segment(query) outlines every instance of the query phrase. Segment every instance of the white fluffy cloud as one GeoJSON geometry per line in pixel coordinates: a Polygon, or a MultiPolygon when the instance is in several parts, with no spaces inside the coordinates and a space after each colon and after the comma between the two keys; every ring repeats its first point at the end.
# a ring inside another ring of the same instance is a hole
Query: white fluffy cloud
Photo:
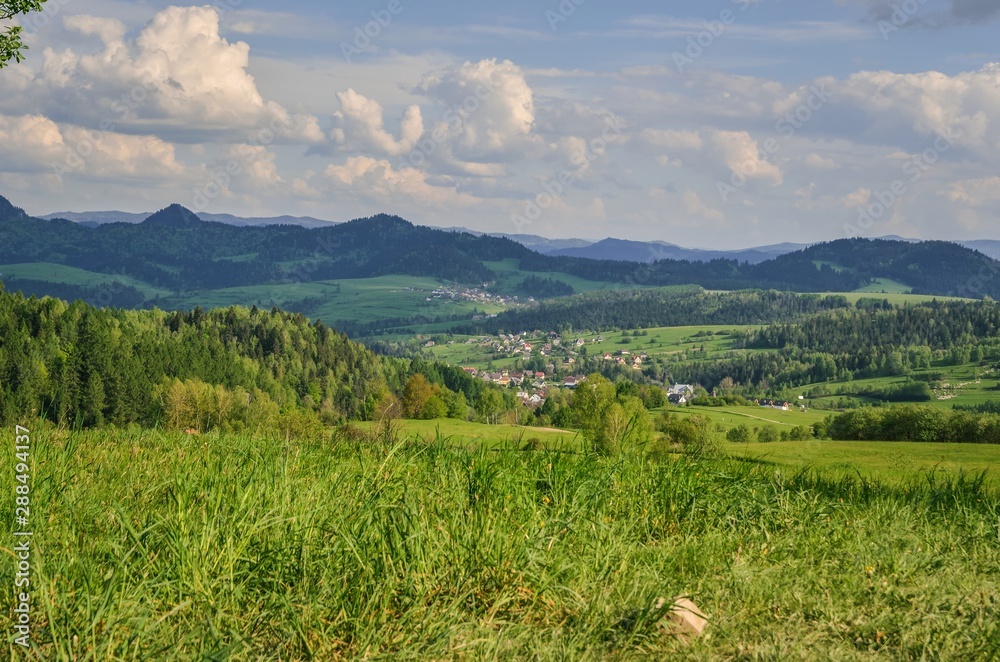
{"type": "Polygon", "coordinates": [[[31,172],[64,175],[81,175],[91,178],[135,178],[176,177],[183,176],[185,169],[176,159],[174,146],[154,136],[135,136],[90,131],[74,126],[60,126],[51,120],[39,115],[11,116],[0,116],[0,172],[31,172]]]}
{"type": "Polygon", "coordinates": [[[703,140],[699,132],[695,131],[662,130],[657,129],[646,129],[642,134],[642,138],[649,144],[669,151],[686,150],[701,150],[703,146],[703,140]]]}
{"type": "Polygon", "coordinates": [[[70,49],[44,49],[39,69],[20,68],[16,74],[0,73],[0,93],[7,89],[18,94],[0,94],[0,107],[8,112],[40,112],[57,120],[71,119],[81,125],[114,123],[116,128],[124,132],[171,134],[178,141],[209,132],[215,138],[242,135],[254,130],[271,130],[285,141],[316,142],[324,138],[316,120],[313,116],[292,113],[278,103],[263,99],[252,76],[248,73],[249,47],[245,42],[230,43],[219,35],[219,13],[212,7],[170,7],[156,14],[134,40],[127,40],[125,25],[118,20],[89,16],[67,16],[63,22],[69,31],[99,38],[102,45],[96,52],[78,53],[70,49]]]}
{"type": "Polygon", "coordinates": [[[757,180],[776,186],[780,185],[783,181],[783,174],[779,167],[762,158],[760,145],[756,142],[747,131],[723,131],[717,130],[712,132],[711,142],[712,147],[732,175],[741,175],[750,181],[757,180]]]}
{"type": "Polygon", "coordinates": [[[975,207],[981,207],[994,205],[1000,203],[1000,177],[995,176],[978,179],[955,182],[945,193],[946,197],[953,202],[975,207]]]}
{"type": "Polygon", "coordinates": [[[809,153],[806,157],[805,164],[813,168],[827,170],[834,170],[840,167],[838,163],[834,160],[816,153],[809,153]]]}
{"type": "Polygon", "coordinates": [[[470,62],[442,71],[427,74],[411,91],[424,96],[445,108],[443,120],[433,127],[436,141],[447,145],[457,160],[481,163],[498,162],[536,154],[545,149],[545,141],[534,132],[536,117],[534,94],[527,82],[523,70],[512,62],[490,59],[477,62],[470,62]]]}
{"type": "Polygon", "coordinates": [[[897,145],[911,149],[923,148],[935,135],[954,135],[957,145],[984,155],[995,154],[1000,146],[1000,117],[995,110],[1000,107],[1000,64],[990,64],[977,71],[960,73],[952,76],[937,72],[901,74],[885,71],[868,71],[856,73],[843,80],[827,79],[831,107],[822,111],[824,116],[841,117],[845,115],[862,118],[862,124],[851,127],[862,140],[894,141],[897,145]]]}
{"type": "Polygon", "coordinates": [[[700,155],[701,161],[709,167],[728,171],[725,175],[727,179],[734,176],[777,186],[783,182],[783,173],[779,167],[765,158],[758,142],[747,131],[730,131],[711,128],[699,131],[648,129],[642,132],[641,137],[646,145],[652,148],[662,165],[680,165],[679,161],[670,160],[678,153],[700,155]]]}
{"type": "Polygon", "coordinates": [[[227,161],[239,163],[241,167],[241,171],[234,181],[239,189],[249,192],[272,192],[281,190],[285,182],[280,173],[276,161],[276,154],[265,146],[255,145],[240,145],[231,147],[226,153],[227,161]]]}
{"type": "Polygon", "coordinates": [[[407,154],[414,148],[425,131],[420,107],[416,105],[409,106],[404,112],[401,122],[401,136],[398,141],[384,129],[384,110],[381,104],[358,93],[354,89],[349,89],[336,95],[343,109],[334,115],[335,125],[332,134],[333,141],[345,148],[354,149],[373,153],[380,156],[399,156],[407,154]]]}
{"type": "Polygon", "coordinates": [[[473,206],[479,200],[472,196],[458,192],[455,187],[444,182],[429,183],[426,174],[414,168],[395,170],[388,160],[362,156],[349,157],[343,165],[328,165],[325,175],[335,189],[366,201],[406,201],[419,204],[423,208],[436,209],[473,206]]]}

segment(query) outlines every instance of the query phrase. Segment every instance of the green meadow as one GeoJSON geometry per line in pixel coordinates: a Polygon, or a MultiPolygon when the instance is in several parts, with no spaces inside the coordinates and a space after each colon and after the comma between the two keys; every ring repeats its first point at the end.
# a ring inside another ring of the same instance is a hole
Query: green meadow
{"type": "Polygon", "coordinates": [[[186,295],[170,302],[175,308],[188,309],[198,306],[205,308],[218,308],[233,305],[249,306],[253,305],[280,306],[308,299],[318,300],[318,304],[310,306],[310,316],[332,326],[342,322],[367,323],[384,319],[465,315],[471,317],[474,312],[495,313],[501,312],[507,308],[498,304],[438,299],[427,300],[437,288],[458,286],[433,279],[408,276],[382,276],[373,278],[254,286],[213,290],[186,295]]]}
{"type": "Polygon", "coordinates": [[[807,470],[829,477],[860,477],[866,480],[887,482],[897,484],[912,482],[916,476],[929,482],[955,480],[964,475],[985,474],[987,483],[1000,489],[1000,446],[981,444],[950,444],[894,442],[843,442],[824,440],[811,441],[738,444],[727,443],[724,447],[726,454],[732,457],[773,466],[787,472],[807,470]]]}
{"type": "Polygon", "coordinates": [[[170,292],[153,286],[143,281],[127,276],[92,272],[65,265],[49,263],[31,263],[29,264],[16,264],[0,265],[0,274],[5,277],[26,280],[31,280],[52,283],[62,283],[79,286],[94,287],[115,283],[120,283],[127,286],[133,286],[140,291],[147,297],[168,296],[170,292]]]}
{"type": "MultiPolygon", "coordinates": [[[[868,389],[883,389],[904,384],[916,377],[929,374],[943,374],[945,378],[940,385],[932,390],[932,399],[924,404],[950,409],[956,406],[973,406],[996,400],[1000,387],[1000,372],[976,363],[969,363],[960,365],[939,365],[928,370],[915,371],[911,377],[884,377],[853,380],[849,382],[832,382],[821,384],[831,390],[831,395],[810,399],[818,403],[839,400],[842,396],[835,391],[844,390],[851,394],[856,394],[868,389]]],[[[874,398],[863,396],[847,397],[847,399],[870,405],[875,402],[874,398]]],[[[816,385],[810,385],[796,390],[805,394],[816,385]]]]}
{"type": "MultiPolygon", "coordinates": [[[[449,445],[462,447],[509,448],[523,448],[535,440],[544,447],[559,450],[573,450],[582,447],[582,439],[576,431],[511,425],[490,425],[453,419],[423,420],[400,419],[392,421],[395,433],[410,439],[431,442],[441,439],[446,439],[449,445]]],[[[374,434],[380,430],[380,424],[369,422],[356,423],[359,428],[374,434]]]]}
{"type": "Polygon", "coordinates": [[[582,293],[596,291],[628,289],[634,289],[635,286],[622,283],[615,283],[600,281],[593,281],[566,274],[555,272],[529,272],[520,270],[520,261],[516,259],[506,259],[501,261],[485,261],[484,265],[492,271],[497,274],[497,289],[502,292],[517,293],[518,286],[526,277],[530,275],[545,279],[550,279],[562,282],[572,287],[576,293],[582,293]]]}
{"type": "MultiPolygon", "coordinates": [[[[932,481],[917,475],[868,480],[827,471],[778,471],[765,459],[652,456],[635,451],[611,457],[483,444],[466,447],[450,443],[447,430],[431,439],[417,435],[321,436],[311,440],[212,435],[193,437],[134,429],[76,433],[48,428],[34,432],[31,493],[33,658],[49,660],[352,660],[446,659],[615,660],[638,659],[991,659],[1000,654],[1000,506],[996,492],[976,478],[951,474],[932,481]],[[669,626],[664,613],[678,596],[689,596],[710,618],[704,635],[687,641],[669,626]]],[[[11,610],[0,614],[11,658],[25,656],[12,644],[11,610]]],[[[0,582],[13,586],[14,563],[0,565],[0,582]]],[[[0,500],[0,516],[13,523],[13,498],[0,500]]],[[[13,495],[12,471],[0,474],[0,491],[13,495]]]]}
{"type": "MultiPolygon", "coordinates": [[[[801,426],[807,427],[824,420],[831,414],[827,411],[811,410],[802,411],[799,407],[786,411],[756,406],[708,407],[685,406],[677,407],[670,406],[668,410],[671,414],[682,418],[696,416],[710,419],[718,432],[725,432],[740,425],[746,425],[751,428],[772,425],[780,429],[801,426]]],[[[661,410],[654,410],[650,415],[656,417],[661,410]]]]}

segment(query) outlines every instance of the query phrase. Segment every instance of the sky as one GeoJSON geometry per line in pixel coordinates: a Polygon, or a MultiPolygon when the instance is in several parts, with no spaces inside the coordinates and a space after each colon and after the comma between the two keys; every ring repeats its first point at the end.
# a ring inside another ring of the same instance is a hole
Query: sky
{"type": "Polygon", "coordinates": [[[358,2],[219,0],[208,6],[151,1],[48,0],[45,13],[21,18],[29,48],[24,62],[0,69],[0,193],[33,215],[100,210],[153,211],[177,202],[196,211],[250,216],[305,215],[339,221],[389,212],[423,225],[568,238],[658,240],[692,247],[721,248],[892,235],[929,239],[1000,239],[1000,0],[718,0],[684,1],[513,0],[503,3],[414,0],[366,0],[358,2]]]}

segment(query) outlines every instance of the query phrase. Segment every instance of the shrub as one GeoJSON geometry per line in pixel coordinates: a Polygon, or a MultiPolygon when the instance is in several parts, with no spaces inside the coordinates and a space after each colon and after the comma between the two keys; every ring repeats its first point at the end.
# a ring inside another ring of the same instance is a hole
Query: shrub
{"type": "Polygon", "coordinates": [[[759,430],[757,437],[759,442],[764,443],[771,443],[779,440],[780,435],[776,427],[772,425],[768,425],[759,430]]]}
{"type": "Polygon", "coordinates": [[[728,440],[733,443],[749,443],[752,439],[752,433],[749,427],[744,424],[742,424],[734,428],[730,429],[726,436],[728,440]]]}

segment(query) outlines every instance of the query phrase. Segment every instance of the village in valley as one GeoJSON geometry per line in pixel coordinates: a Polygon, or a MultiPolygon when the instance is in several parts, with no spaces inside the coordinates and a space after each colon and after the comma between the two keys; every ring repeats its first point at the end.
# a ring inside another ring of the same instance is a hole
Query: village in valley
{"type": "MultiPolygon", "coordinates": [[[[575,389],[593,372],[633,375],[639,379],[650,377],[666,356],[680,357],[686,351],[695,354],[707,352],[705,331],[693,331],[690,337],[672,339],[670,346],[663,347],[665,340],[658,337],[656,331],[614,332],[603,334],[578,334],[535,330],[468,337],[454,336],[417,336],[416,340],[420,350],[432,357],[463,368],[472,377],[504,388],[517,389],[516,397],[525,407],[536,408],[542,406],[553,389],[575,389]],[[644,342],[649,349],[639,348],[644,342]]],[[[667,382],[663,384],[669,406],[687,406],[698,394],[711,395],[697,385],[667,382]]],[[[791,402],[784,400],[763,399],[754,401],[758,406],[788,411],[795,409],[791,402]]]]}
{"type": "MultiPolygon", "coordinates": [[[[521,303],[534,303],[535,299],[531,297],[521,299],[520,297],[488,292],[485,288],[491,284],[484,283],[483,288],[456,288],[445,286],[440,287],[434,290],[425,298],[427,302],[438,301],[457,301],[490,305],[509,306],[521,303]]],[[[496,317],[496,314],[478,313],[473,315],[472,319],[476,321],[496,317]]]]}

